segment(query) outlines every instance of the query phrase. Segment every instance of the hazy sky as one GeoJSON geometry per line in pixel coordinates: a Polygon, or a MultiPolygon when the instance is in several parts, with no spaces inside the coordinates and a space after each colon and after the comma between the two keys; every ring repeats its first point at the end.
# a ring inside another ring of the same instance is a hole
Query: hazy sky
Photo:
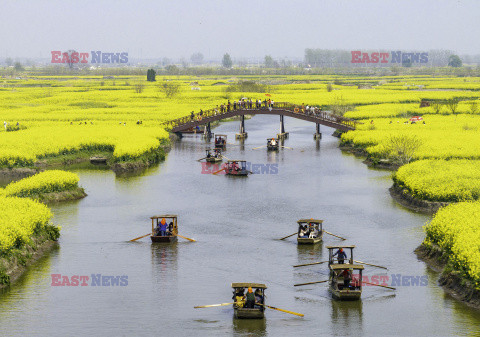
{"type": "Polygon", "coordinates": [[[207,0],[198,1],[174,0],[169,1],[77,0],[0,0],[0,57],[50,57],[50,51],[74,49],[81,52],[96,50],[104,52],[129,52],[129,58],[189,58],[193,52],[202,52],[206,59],[220,59],[226,51],[234,57],[262,57],[268,53],[275,57],[303,58],[305,48],[315,48],[357,50],[374,49],[427,51],[431,49],[451,49],[460,54],[480,54],[480,0],[401,0],[315,0],[307,1],[259,0],[255,1],[207,0]]]}

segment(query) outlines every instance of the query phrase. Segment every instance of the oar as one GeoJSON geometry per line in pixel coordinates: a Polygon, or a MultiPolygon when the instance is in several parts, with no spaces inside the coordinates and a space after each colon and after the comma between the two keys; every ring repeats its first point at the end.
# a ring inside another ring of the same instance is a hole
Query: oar
{"type": "Polygon", "coordinates": [[[200,306],[194,306],[194,308],[204,308],[215,307],[231,305],[235,303],[236,302],[229,302],[231,303],[226,303],[216,304],[200,306]]]}
{"type": "Polygon", "coordinates": [[[230,159],[223,155],[220,155],[227,160],[231,160],[230,159]]]}
{"type": "Polygon", "coordinates": [[[316,284],[321,283],[328,282],[328,280],[324,280],[322,281],[309,282],[307,283],[296,284],[293,286],[301,286],[305,285],[316,284]]]}
{"type": "Polygon", "coordinates": [[[330,261],[322,261],[320,262],[309,263],[305,264],[295,265],[292,267],[299,267],[313,265],[325,263],[330,261]]]}
{"type": "Polygon", "coordinates": [[[293,151],[293,148],[285,146],[280,145],[280,147],[287,148],[288,149],[292,149],[293,151]]]}
{"type": "Polygon", "coordinates": [[[329,232],[324,230],[323,232],[324,232],[335,237],[339,238],[343,240],[345,240],[347,239],[340,236],[338,236],[329,232]]]}
{"type": "Polygon", "coordinates": [[[200,161],[207,158],[208,157],[204,157],[204,158],[199,159],[196,161],[200,161]]]}
{"type": "Polygon", "coordinates": [[[217,171],[212,173],[213,174],[215,175],[216,174],[226,169],[224,168],[221,169],[217,171]]]}
{"type": "Polygon", "coordinates": [[[267,146],[265,145],[257,147],[256,147],[251,150],[254,150],[265,147],[267,146]]]}
{"type": "Polygon", "coordinates": [[[196,242],[196,240],[190,238],[177,234],[172,234],[174,235],[187,240],[192,242],[196,242]]]}
{"type": "Polygon", "coordinates": [[[129,241],[133,241],[131,242],[138,240],[147,236],[151,235],[151,233],[148,233],[148,234],[141,236],[131,240],[129,241]]]}
{"type": "Polygon", "coordinates": [[[370,285],[382,287],[394,290],[396,290],[396,288],[382,285],[370,283],[368,282],[362,281],[362,283],[368,284],[370,285]]]}
{"type": "Polygon", "coordinates": [[[284,237],[278,240],[283,240],[296,234],[298,233],[296,232],[292,234],[284,237]]]}
{"type": "Polygon", "coordinates": [[[380,268],[388,270],[388,268],[381,266],[367,263],[355,260],[353,261],[361,264],[363,264],[368,265],[380,268]]]}
{"type": "Polygon", "coordinates": [[[266,305],[259,303],[254,303],[257,305],[263,306],[268,308],[271,309],[287,313],[298,316],[303,317],[305,316],[302,314],[287,310],[278,308],[271,306],[266,305]]]}

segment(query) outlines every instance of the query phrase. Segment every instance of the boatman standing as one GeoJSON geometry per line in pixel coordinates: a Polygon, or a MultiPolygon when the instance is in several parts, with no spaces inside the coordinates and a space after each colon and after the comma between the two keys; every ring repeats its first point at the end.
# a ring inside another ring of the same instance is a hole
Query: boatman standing
{"type": "Polygon", "coordinates": [[[347,257],[346,253],[344,252],[343,248],[339,248],[335,254],[332,256],[335,257],[338,253],[338,263],[340,264],[344,264],[344,261],[347,257]]]}

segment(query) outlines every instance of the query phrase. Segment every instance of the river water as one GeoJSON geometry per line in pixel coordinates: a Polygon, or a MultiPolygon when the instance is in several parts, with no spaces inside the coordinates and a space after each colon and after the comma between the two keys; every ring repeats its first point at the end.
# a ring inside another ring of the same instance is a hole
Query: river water
{"type": "MultiPolygon", "coordinates": [[[[265,148],[254,150],[279,130],[278,116],[258,116],[245,122],[249,136],[244,146],[229,145],[225,154],[228,158],[248,160],[252,164],[263,165],[264,173],[251,175],[246,178],[206,174],[197,159],[204,157],[205,141],[199,138],[185,137],[174,145],[165,162],[139,175],[116,176],[110,171],[77,169],[88,195],[84,200],[53,206],[54,222],[62,226],[62,235],[58,247],[34,265],[16,285],[0,294],[0,336],[133,336],[225,336],[286,336],[297,335],[380,336],[390,335],[413,336],[463,336],[479,334],[480,313],[450,298],[436,283],[438,275],[417,259],[413,252],[423,238],[422,227],[430,217],[411,212],[396,204],[389,195],[390,172],[368,169],[359,159],[338,150],[338,139],[330,136],[333,130],[322,126],[323,138],[317,145],[313,139],[314,124],[286,118],[286,128],[291,134],[285,145],[292,148],[269,154],[265,148]],[[362,261],[387,266],[389,271],[367,267],[363,275],[389,277],[393,274],[405,277],[428,277],[428,285],[401,285],[394,291],[366,285],[360,302],[339,302],[331,299],[326,283],[295,288],[292,284],[327,279],[327,267],[320,265],[294,269],[291,265],[325,260],[328,253],[324,246],[342,242],[327,234],[322,245],[299,247],[294,237],[281,241],[277,239],[297,231],[296,220],[302,218],[324,218],[324,229],[349,239],[343,243],[356,244],[355,258],[362,261]],[[235,320],[231,306],[194,310],[195,305],[230,302],[232,282],[259,282],[268,285],[266,304],[305,314],[303,318],[268,309],[264,320],[235,320]],[[194,243],[183,240],[174,245],[152,244],[148,237],[133,243],[128,240],[150,232],[150,216],[164,213],[179,214],[179,234],[197,239],[194,243]],[[86,286],[52,286],[52,274],[90,276],[127,276],[128,286],[91,286],[91,279],[86,286]]],[[[228,134],[229,142],[239,144],[234,138],[238,122],[223,123],[213,131],[228,134]]]]}

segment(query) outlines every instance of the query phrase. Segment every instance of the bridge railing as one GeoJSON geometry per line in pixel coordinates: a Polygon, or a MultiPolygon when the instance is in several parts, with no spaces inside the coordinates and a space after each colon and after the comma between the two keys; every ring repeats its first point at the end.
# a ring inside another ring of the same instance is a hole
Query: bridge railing
{"type": "Polygon", "coordinates": [[[205,118],[224,115],[233,111],[244,110],[257,110],[280,109],[287,110],[295,114],[308,116],[320,119],[321,120],[343,125],[353,128],[355,128],[358,122],[341,116],[339,116],[327,111],[323,111],[316,107],[312,107],[307,110],[306,107],[287,102],[275,102],[269,106],[263,102],[258,108],[255,102],[252,102],[252,107],[250,108],[248,103],[243,106],[239,105],[235,107],[232,105],[226,105],[202,111],[198,113],[164,122],[161,125],[168,127],[174,128],[181,125],[192,124],[197,121],[200,121],[205,118]]]}

